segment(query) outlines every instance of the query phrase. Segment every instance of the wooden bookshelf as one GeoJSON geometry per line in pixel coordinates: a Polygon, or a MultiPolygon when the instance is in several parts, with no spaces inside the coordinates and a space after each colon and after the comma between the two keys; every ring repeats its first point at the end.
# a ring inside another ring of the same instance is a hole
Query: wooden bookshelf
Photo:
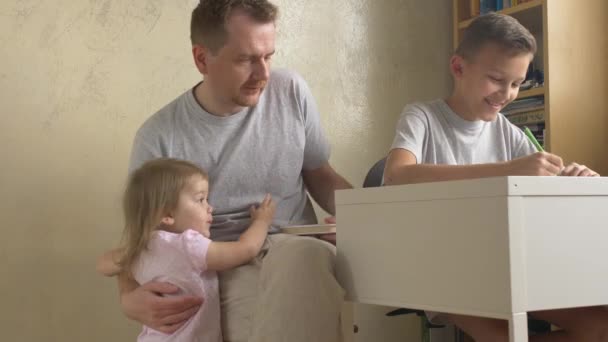
{"type": "MultiPolygon", "coordinates": [[[[516,16],[522,12],[542,7],[543,0],[534,0],[527,2],[514,6],[497,11],[499,13],[507,15],[516,16]]],[[[459,29],[463,29],[467,27],[473,20],[472,18],[465,20],[461,21],[457,24],[459,29]]]]}
{"type": "MultiPolygon", "coordinates": [[[[562,0],[532,0],[497,12],[513,16],[537,38],[538,52],[534,59],[535,66],[544,71],[544,86],[520,92],[518,99],[535,96],[544,96],[545,108],[545,147],[548,151],[560,155],[566,163],[574,161],[586,165],[604,175],[608,175],[608,80],[608,36],[604,25],[608,20],[608,1],[602,0],[568,1],[562,0]]],[[[453,0],[453,46],[457,47],[465,30],[471,24],[471,0],[453,0]]]]}

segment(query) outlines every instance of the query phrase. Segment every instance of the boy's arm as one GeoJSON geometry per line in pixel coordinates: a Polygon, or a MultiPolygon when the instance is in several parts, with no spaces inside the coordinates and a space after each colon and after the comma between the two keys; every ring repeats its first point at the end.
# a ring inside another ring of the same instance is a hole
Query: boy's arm
{"type": "Polygon", "coordinates": [[[274,216],[276,205],[268,194],[256,210],[253,206],[250,210],[252,218],[252,225],[240,236],[238,241],[232,242],[211,242],[206,255],[207,269],[219,271],[236,267],[251,260],[259,253],[267,235],[269,227],[274,216]]]}
{"type": "Polygon", "coordinates": [[[113,276],[117,275],[121,272],[121,268],[116,262],[122,256],[123,249],[118,248],[106,252],[99,257],[97,261],[96,269],[99,274],[106,276],[113,276]]]}
{"type": "Polygon", "coordinates": [[[438,181],[457,180],[490,177],[514,175],[534,175],[547,176],[559,174],[563,167],[563,163],[560,157],[546,152],[541,152],[506,162],[466,165],[447,165],[417,164],[415,155],[410,151],[403,149],[393,149],[388,156],[384,174],[384,181],[385,185],[407,184],[438,181]]]}

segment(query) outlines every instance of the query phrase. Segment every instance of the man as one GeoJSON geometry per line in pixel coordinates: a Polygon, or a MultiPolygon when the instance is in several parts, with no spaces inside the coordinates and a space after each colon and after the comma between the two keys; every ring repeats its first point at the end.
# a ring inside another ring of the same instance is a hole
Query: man
{"type": "MultiPolygon", "coordinates": [[[[249,223],[248,208],[270,193],[278,204],[272,233],[278,232],[278,227],[289,224],[308,224],[317,222],[306,193],[306,189],[319,205],[329,213],[335,214],[334,190],[352,186],[329,166],[329,146],[321,127],[316,105],[306,84],[298,75],[284,70],[270,71],[270,63],[275,50],[275,24],[278,9],[266,0],[202,0],[192,14],[191,33],[194,61],[204,80],[148,119],[138,131],[133,147],[130,169],[135,169],[149,159],[164,157],[186,159],[203,167],[209,173],[211,188],[210,203],[215,207],[212,240],[235,240],[249,223]]],[[[220,285],[223,333],[226,341],[321,341],[335,342],[341,339],[339,317],[344,293],[333,275],[335,248],[326,242],[316,239],[270,234],[259,256],[251,263],[220,274],[220,285]]],[[[121,304],[127,316],[155,329],[169,333],[176,330],[197,311],[203,299],[186,296],[175,296],[179,290],[170,284],[155,282],[140,285],[124,277],[120,280],[121,304]]]]}

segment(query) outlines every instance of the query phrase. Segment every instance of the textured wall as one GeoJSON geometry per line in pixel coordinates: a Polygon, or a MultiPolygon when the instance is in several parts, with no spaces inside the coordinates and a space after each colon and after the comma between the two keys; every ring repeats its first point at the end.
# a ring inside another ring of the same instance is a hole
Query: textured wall
{"type": "MultiPolygon", "coordinates": [[[[0,4],[0,111],[0,156],[3,163],[0,169],[0,212],[4,218],[0,248],[0,290],[3,294],[3,309],[0,313],[0,328],[7,341],[107,341],[134,338],[138,325],[126,323],[119,310],[114,281],[99,278],[93,272],[94,256],[118,241],[120,232],[119,198],[125,175],[128,156],[134,131],[148,116],[200,79],[191,61],[188,37],[189,12],[196,0],[109,0],[87,1],[2,0],[0,4]]],[[[320,106],[323,122],[333,145],[332,164],[355,184],[360,184],[368,167],[386,151],[392,138],[395,121],[404,104],[414,99],[428,99],[446,94],[448,89],[447,61],[451,42],[451,2],[447,0],[421,1],[417,0],[284,0],[276,2],[282,9],[276,64],[297,70],[307,79],[320,106]]],[[[363,336],[373,333],[372,315],[358,307],[357,314],[363,326],[359,341],[372,340],[363,336]]]]}

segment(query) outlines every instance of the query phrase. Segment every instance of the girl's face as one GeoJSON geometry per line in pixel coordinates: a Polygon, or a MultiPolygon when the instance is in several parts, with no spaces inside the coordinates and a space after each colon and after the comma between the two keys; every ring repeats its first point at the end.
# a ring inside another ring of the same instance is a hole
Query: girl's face
{"type": "Polygon", "coordinates": [[[172,231],[179,232],[183,232],[186,230],[191,229],[199,232],[206,237],[210,238],[210,228],[212,221],[212,213],[213,209],[208,202],[208,181],[204,179],[201,175],[194,175],[188,181],[180,193],[177,208],[171,212],[170,217],[173,221],[171,225],[172,231]]]}

